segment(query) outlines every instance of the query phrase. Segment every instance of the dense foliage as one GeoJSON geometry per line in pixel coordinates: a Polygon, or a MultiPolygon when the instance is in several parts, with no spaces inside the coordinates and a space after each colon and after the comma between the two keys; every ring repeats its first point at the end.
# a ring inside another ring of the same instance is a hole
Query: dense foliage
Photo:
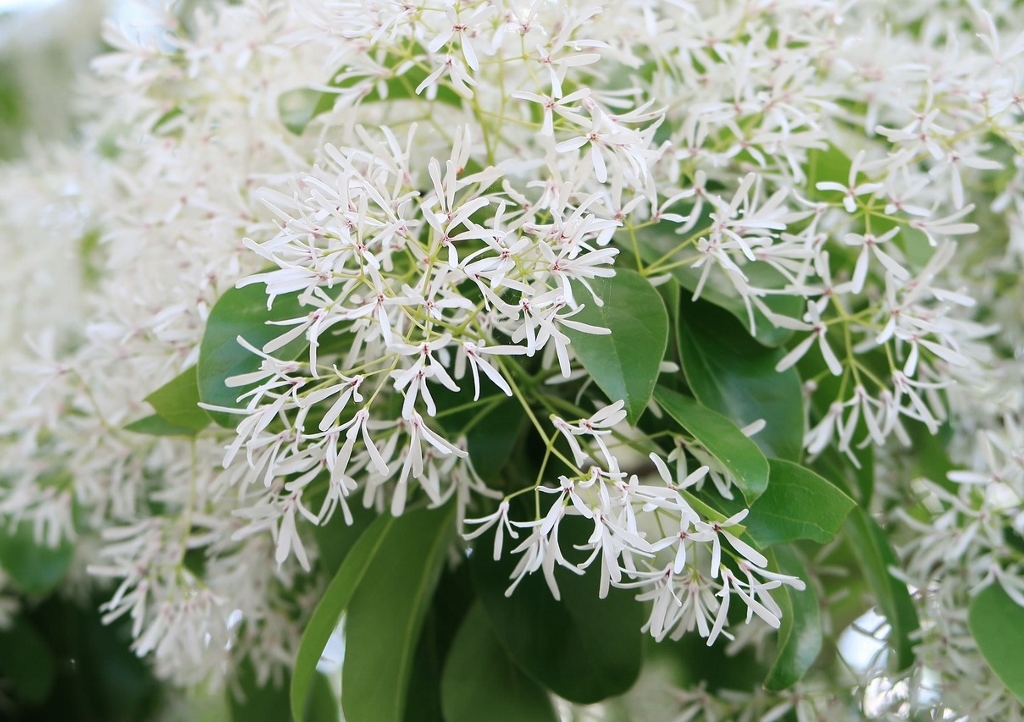
{"type": "Polygon", "coordinates": [[[153,674],[122,662],[136,692],[125,715],[194,716],[201,697],[224,695],[212,718],[337,720],[555,720],[565,713],[627,719],[1024,719],[1024,532],[1023,329],[1024,181],[1021,72],[1024,32],[1015,3],[631,0],[603,9],[591,3],[506,0],[328,3],[317,0],[250,0],[187,11],[173,3],[157,11],[150,32],[108,27],[106,53],[83,81],[79,138],[2,169],[4,385],[0,397],[0,703],[20,714],[52,704],[67,654],[47,629],[59,618],[113,624],[153,674]],[[322,655],[340,621],[345,653],[334,669],[322,655]],[[3,663],[31,659],[38,675],[3,663]]]}

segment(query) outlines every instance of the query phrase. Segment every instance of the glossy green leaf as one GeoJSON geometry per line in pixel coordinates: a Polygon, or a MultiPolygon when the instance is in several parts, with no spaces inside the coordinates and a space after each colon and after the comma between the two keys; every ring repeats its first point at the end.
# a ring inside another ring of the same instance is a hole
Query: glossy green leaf
{"type": "MultiPolygon", "coordinates": [[[[300,306],[296,294],[279,295],[275,298],[271,309],[267,308],[268,297],[262,284],[253,284],[240,288],[232,288],[225,292],[211,309],[200,347],[197,382],[200,401],[210,405],[229,408],[243,408],[244,404],[236,400],[252,386],[228,388],[224,382],[230,377],[259,370],[263,360],[238,343],[239,336],[258,349],[288,329],[267,323],[305,316],[309,311],[300,306]]],[[[308,345],[304,337],[300,337],[274,353],[275,359],[295,359],[308,345]]],[[[240,419],[237,415],[216,411],[208,411],[209,416],[219,425],[234,428],[240,419]]]]}
{"type": "Polygon", "coordinates": [[[837,451],[832,447],[826,447],[810,464],[814,471],[857,500],[860,506],[867,509],[873,496],[874,482],[874,452],[872,446],[868,445],[863,448],[853,450],[860,464],[859,469],[850,461],[847,455],[837,451]]]}
{"type": "Polygon", "coordinates": [[[997,584],[992,584],[979,592],[970,603],[968,617],[969,628],[983,657],[996,675],[1019,702],[1024,703],[1024,608],[1019,605],[997,584]]]}
{"type": "Polygon", "coordinates": [[[643,276],[629,269],[618,269],[614,277],[595,279],[592,283],[595,292],[604,302],[600,307],[590,299],[585,301],[586,305],[572,320],[608,329],[612,332],[606,335],[594,335],[562,327],[572,342],[572,347],[586,370],[610,400],[624,400],[629,424],[635,424],[645,409],[655,386],[668,341],[668,315],[660,295],[643,276]]]}
{"type": "Polygon", "coordinates": [[[160,388],[148,395],[145,399],[154,409],[156,413],[171,425],[201,430],[210,423],[210,419],[204,410],[198,407],[199,395],[197,368],[193,365],[160,388]]]}
{"type": "Polygon", "coordinates": [[[679,314],[681,303],[681,289],[678,282],[672,277],[656,287],[667,310],[669,323],[669,337],[668,346],[669,352],[665,359],[670,361],[678,361],[678,355],[682,355],[678,338],[679,314]]]}
{"type": "MultiPolygon", "coordinates": [[[[742,501],[737,499],[729,500],[721,496],[717,490],[707,485],[699,492],[681,488],[680,494],[699,515],[710,521],[723,522],[743,509],[745,505],[742,501]]],[[[737,536],[746,535],[746,526],[734,522],[729,528],[731,533],[737,536]]],[[[751,543],[754,539],[748,539],[751,543]]]]}
{"type": "MultiPolygon", "coordinates": [[[[755,307],[750,310],[729,283],[712,274],[712,280],[707,281],[702,289],[699,299],[721,308],[737,319],[760,344],[770,347],[780,347],[794,335],[792,330],[774,326],[762,312],[755,307]],[[749,323],[752,315],[754,324],[751,332],[749,323]]],[[[782,287],[785,278],[765,262],[747,263],[742,270],[752,285],[770,288],[782,287]]],[[[763,300],[773,312],[795,318],[801,315],[800,301],[795,295],[767,295],[763,300]]],[[[680,285],[691,293],[683,294],[685,301],[693,302],[692,295],[698,287],[702,270],[681,265],[670,272],[680,285]]],[[[683,313],[687,312],[684,304],[683,313]]]]}
{"type": "Polygon", "coordinates": [[[508,655],[495,636],[481,605],[477,603],[469,612],[456,637],[446,663],[442,680],[442,705],[446,722],[557,722],[559,718],[546,691],[523,672],[508,655]]]}
{"type": "Polygon", "coordinates": [[[833,540],[856,502],[838,488],[814,472],[796,463],[779,459],[769,459],[769,482],[766,490],[751,507],[750,513],[745,521],[748,532],[760,547],[766,547],[799,539],[807,539],[823,544],[833,540]]]}
{"type": "MultiPolygon", "coordinates": [[[[767,668],[763,659],[759,660],[752,644],[736,648],[720,641],[709,647],[701,636],[690,632],[682,635],[680,640],[674,641],[669,638],[649,645],[647,652],[649,657],[664,656],[670,661],[671,667],[680,670],[672,677],[668,677],[665,663],[655,667],[662,690],[670,695],[673,688],[682,688],[690,690],[702,690],[710,700],[727,699],[738,689],[750,690],[759,689],[763,683],[767,668]]],[[[650,718],[651,722],[683,722],[666,709],[663,716],[650,718]]],[[[700,713],[693,719],[708,722],[700,707],[681,707],[678,703],[669,708],[673,711],[695,709],[700,713]]],[[[735,716],[718,717],[714,722],[736,722],[735,716]]],[[[649,680],[645,679],[637,687],[638,692],[649,680]]],[[[782,717],[785,722],[796,722],[793,718],[782,717]]],[[[626,698],[635,697],[631,691],[626,698]]],[[[614,722],[625,722],[617,718],[614,722]]]]}
{"type": "Polygon", "coordinates": [[[804,677],[817,658],[821,650],[823,638],[818,600],[807,571],[797,556],[789,548],[781,547],[772,552],[781,573],[799,577],[807,587],[801,591],[785,585],[779,588],[777,598],[783,613],[778,638],[778,645],[775,659],[764,682],[765,688],[772,692],[790,687],[804,677]]]}
{"type": "MultiPolygon", "coordinates": [[[[332,111],[339,93],[300,88],[282,93],[278,99],[279,116],[284,126],[294,134],[301,135],[312,120],[321,114],[332,111]]],[[[370,103],[388,100],[392,101],[417,98],[416,89],[427,77],[429,72],[426,66],[409,64],[399,57],[389,56],[380,65],[390,73],[400,73],[391,77],[380,77],[371,91],[357,102],[370,103]]],[[[461,109],[463,99],[449,86],[440,83],[434,101],[461,109]]],[[[341,90],[351,88],[369,78],[365,75],[345,75],[342,80],[331,81],[330,86],[341,90]]],[[[414,48],[413,54],[424,51],[414,48]]]]}
{"type": "Polygon", "coordinates": [[[727,418],[692,399],[659,385],[654,392],[654,398],[664,411],[678,423],[704,447],[731,474],[749,506],[767,489],[769,473],[768,461],[757,445],[747,437],[727,418]]]}
{"type": "Polygon", "coordinates": [[[55,662],[53,653],[37,630],[24,618],[16,618],[13,625],[6,629],[0,629],[0,686],[18,699],[31,704],[38,704],[47,698],[51,692],[56,676],[55,662]]]}
{"type": "Polygon", "coordinates": [[[775,366],[784,355],[784,350],[764,347],[752,338],[743,325],[727,312],[708,302],[685,303],[678,324],[679,344],[683,370],[688,384],[694,395],[702,404],[726,416],[742,427],[763,418],[768,425],[752,438],[766,455],[797,461],[801,458],[804,431],[804,403],[800,379],[795,367],[780,373],[775,371],[775,366]]]}
{"type": "Polygon", "coordinates": [[[311,687],[315,680],[316,666],[331,635],[337,626],[341,616],[380,550],[397,518],[383,514],[367,528],[344,559],[309,620],[301,638],[291,681],[290,692],[290,706],[294,721],[300,719],[311,687]]]}
{"type": "MultiPolygon", "coordinates": [[[[773,293],[771,291],[782,291],[789,286],[790,280],[769,263],[760,261],[744,264],[742,269],[749,285],[754,288],[766,290],[761,299],[766,307],[775,314],[792,318],[801,318],[806,309],[804,301],[798,296],[787,292],[773,293]]],[[[760,344],[773,347],[785,344],[794,335],[792,330],[776,326],[757,308],[753,306],[754,327],[750,330],[749,321],[751,313],[743,302],[734,300],[735,310],[733,314],[760,344]]]]}
{"type": "Polygon", "coordinates": [[[79,238],[78,247],[79,262],[82,280],[86,287],[91,289],[96,287],[103,274],[103,259],[101,245],[102,233],[96,228],[90,228],[79,238]]]}
{"type": "MultiPolygon", "coordinates": [[[[629,590],[611,589],[605,599],[599,599],[599,580],[596,568],[579,577],[559,567],[555,573],[562,601],[555,600],[540,572],[525,577],[511,596],[504,595],[518,558],[506,553],[497,563],[490,556],[491,537],[485,534],[478,548],[483,552],[470,556],[470,564],[478,596],[497,639],[517,664],[538,683],[573,703],[589,704],[624,692],[632,686],[639,674],[642,650],[640,629],[644,622],[644,609],[629,590]]],[[[567,517],[561,522],[560,545],[564,554],[571,555],[573,545],[585,542],[592,527],[581,517],[567,517]]]]}
{"type": "Polygon", "coordinates": [[[35,541],[33,525],[30,521],[23,521],[12,531],[6,526],[0,526],[0,566],[9,576],[21,591],[29,595],[42,595],[54,589],[65,576],[70,566],[75,546],[70,541],[64,540],[57,546],[52,548],[35,541]]]}
{"type": "MultiPolygon", "coordinates": [[[[861,442],[869,437],[868,428],[862,413],[853,433],[850,448],[843,452],[836,451],[835,445],[828,446],[807,464],[817,472],[841,488],[864,508],[869,508],[874,491],[874,473],[875,463],[874,444],[861,442]]],[[[833,402],[848,393],[849,389],[844,387],[842,377],[834,376],[827,371],[827,366],[820,353],[809,353],[797,365],[803,379],[816,379],[816,387],[810,397],[809,424],[816,425],[824,418],[833,402]]],[[[888,361],[883,353],[870,351],[860,355],[860,363],[870,368],[876,364],[885,364],[884,369],[876,366],[872,373],[882,378],[888,371],[888,361]]]]}
{"type": "Polygon", "coordinates": [[[126,426],[126,430],[155,435],[178,435],[193,436],[210,424],[211,418],[198,404],[200,400],[196,366],[191,366],[166,384],[144,398],[155,409],[155,416],[146,417],[126,426]]]}
{"type": "Polygon", "coordinates": [[[455,508],[407,512],[395,520],[349,603],[346,615],[346,655],[342,671],[342,706],[346,718],[353,721],[402,722],[405,711],[407,689],[423,622],[437,584],[454,531],[455,508]]]}
{"type": "Polygon", "coordinates": [[[923,231],[907,226],[902,226],[897,236],[906,258],[911,267],[922,268],[930,261],[936,250],[936,246],[933,246],[927,235],[923,231]]]}
{"type": "Polygon", "coordinates": [[[918,616],[906,584],[892,575],[889,570],[897,566],[896,557],[883,530],[862,508],[856,506],[850,514],[844,527],[844,535],[849,541],[867,582],[878,603],[882,615],[886,617],[891,629],[889,644],[895,650],[897,670],[903,670],[914,662],[913,644],[909,636],[919,628],[918,616]]]}

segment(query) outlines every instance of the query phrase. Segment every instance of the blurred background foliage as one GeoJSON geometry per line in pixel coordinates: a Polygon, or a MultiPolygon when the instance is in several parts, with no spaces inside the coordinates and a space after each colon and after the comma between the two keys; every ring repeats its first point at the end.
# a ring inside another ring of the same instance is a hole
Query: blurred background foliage
{"type": "Polygon", "coordinates": [[[102,18],[111,4],[105,0],[35,0],[9,0],[0,4],[0,159],[9,160],[23,155],[27,144],[70,139],[74,132],[75,85],[77,77],[87,69],[89,59],[102,50],[101,33],[102,18]]]}
{"type": "MultiPolygon", "coordinates": [[[[65,577],[74,551],[70,548],[55,553],[43,563],[20,564],[0,552],[0,575],[6,575],[19,595],[20,611],[0,628],[0,719],[4,722],[70,721],[79,722],[143,722],[147,720],[226,720],[227,709],[221,694],[209,699],[179,699],[170,697],[153,675],[148,665],[130,650],[129,618],[104,626],[98,608],[104,597],[80,588],[65,577]]],[[[145,27],[149,19],[142,3],[120,0],[0,0],[0,166],[22,158],[34,147],[74,142],[82,100],[79,79],[88,72],[89,60],[107,49],[101,38],[104,17],[145,27]]],[[[0,547],[24,562],[24,550],[17,547],[21,530],[0,529],[0,547]]],[[[189,0],[179,5],[180,17],[189,16],[203,0],[189,0]]],[[[0,253],[8,241],[0,234],[0,253]]]]}
{"type": "MultiPolygon", "coordinates": [[[[0,162],[24,156],[28,143],[71,140],[74,136],[76,112],[80,99],[77,95],[78,79],[88,72],[89,59],[109,49],[101,39],[103,20],[140,27],[140,32],[153,32],[158,14],[149,9],[161,3],[142,0],[0,0],[0,162]]],[[[176,14],[186,29],[197,8],[211,4],[210,0],[179,0],[175,5],[176,14]]]]}

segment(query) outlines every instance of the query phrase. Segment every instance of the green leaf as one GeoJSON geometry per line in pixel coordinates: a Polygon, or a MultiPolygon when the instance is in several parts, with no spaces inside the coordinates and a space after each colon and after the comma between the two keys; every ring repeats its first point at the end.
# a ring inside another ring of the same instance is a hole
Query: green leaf
{"type": "Polygon", "coordinates": [[[781,547],[773,551],[778,570],[782,573],[799,577],[807,585],[803,591],[795,590],[785,585],[779,588],[777,599],[783,612],[778,638],[778,646],[775,659],[764,682],[765,688],[770,691],[777,691],[790,687],[801,679],[814,663],[821,650],[823,638],[818,600],[808,574],[798,557],[789,548],[781,547]]]}
{"type": "MultiPolygon", "coordinates": [[[[54,660],[55,677],[48,696],[39,706],[33,706],[28,720],[73,720],[77,722],[137,722],[156,718],[162,694],[166,690],[154,678],[151,666],[137,657],[129,647],[131,620],[126,616],[107,624],[103,624],[98,608],[109,596],[109,589],[105,596],[89,596],[70,601],[53,594],[29,605],[24,605],[17,625],[28,624],[38,632],[54,660]]],[[[24,664],[33,666],[36,672],[43,672],[33,661],[25,660],[24,664]]],[[[11,662],[19,666],[23,662],[16,657],[11,662]]],[[[31,669],[21,669],[18,674],[29,674],[31,669]]],[[[0,659],[6,658],[6,650],[0,650],[0,659]]],[[[7,719],[0,711],[0,718],[7,719]]]]}
{"type": "Polygon", "coordinates": [[[660,386],[655,389],[654,397],[661,408],[697,440],[731,474],[749,506],[767,489],[769,473],[768,461],[755,443],[747,437],[726,417],[703,406],[693,399],[660,386]]]}
{"type": "Polygon", "coordinates": [[[0,527],[0,566],[10,577],[21,591],[29,595],[41,595],[51,591],[62,581],[70,566],[74,549],[73,543],[65,539],[55,548],[48,547],[35,541],[32,521],[22,521],[12,533],[5,527],[0,527]]]}
{"type": "MultiPolygon", "coordinates": [[[[692,302],[692,295],[699,286],[703,270],[686,265],[687,253],[677,250],[682,238],[673,232],[675,225],[666,222],[636,232],[638,244],[636,249],[642,261],[648,264],[657,264],[652,270],[656,273],[669,260],[668,271],[680,286],[690,292],[683,294],[683,313],[689,312],[686,304],[692,302]]],[[[722,274],[712,271],[701,291],[700,300],[721,308],[736,318],[748,330],[751,314],[733,286],[722,274]]],[[[787,279],[768,263],[759,261],[743,264],[742,270],[751,286],[768,290],[781,290],[787,285],[787,279]]],[[[776,347],[784,344],[794,335],[791,330],[774,326],[756,306],[753,310],[754,328],[751,334],[761,345],[776,347]]],[[[800,299],[792,294],[768,294],[761,299],[773,312],[798,319],[804,310],[800,299]]],[[[710,228],[712,221],[709,216],[698,223],[697,228],[710,228]]],[[[705,205],[705,214],[709,213],[710,204],[705,205]]],[[[697,260],[696,254],[690,253],[691,260],[697,260]]],[[[684,213],[689,212],[685,208],[679,210],[684,213]]]]}
{"type": "Polygon", "coordinates": [[[187,369],[160,388],[148,395],[145,399],[155,410],[156,414],[173,426],[188,428],[198,431],[206,427],[210,422],[210,417],[198,405],[200,399],[196,365],[187,369]]]}
{"type": "Polygon", "coordinates": [[[475,593],[468,564],[462,563],[454,569],[445,569],[442,574],[425,619],[415,655],[408,689],[404,722],[446,722],[442,709],[441,689],[444,666],[455,638],[467,614],[475,601],[475,593]]]}
{"type": "MultiPolygon", "coordinates": [[[[267,323],[301,317],[308,313],[299,304],[297,294],[280,295],[275,298],[271,310],[267,308],[268,297],[262,284],[254,284],[239,288],[232,288],[225,292],[210,311],[200,348],[197,382],[199,397],[203,403],[226,408],[243,408],[244,404],[236,400],[251,387],[228,388],[224,382],[230,377],[259,370],[262,360],[237,342],[239,336],[257,349],[281,335],[286,329],[267,323]]],[[[303,336],[274,352],[275,358],[286,360],[296,358],[308,345],[303,336]]],[[[209,411],[208,415],[221,426],[235,428],[240,417],[225,412],[209,411]]]]}
{"type": "Polygon", "coordinates": [[[775,371],[775,366],[784,355],[784,350],[764,347],[749,335],[744,326],[727,312],[709,303],[699,302],[685,304],[678,323],[679,342],[682,365],[689,386],[698,401],[743,426],[764,418],[767,426],[752,438],[766,455],[797,461],[801,458],[804,433],[804,403],[800,379],[795,367],[780,373],[775,371]]]}
{"type": "Polygon", "coordinates": [[[130,423],[124,427],[125,430],[137,433],[155,436],[179,436],[192,437],[196,435],[197,431],[191,428],[173,425],[157,414],[153,414],[130,423]]]}
{"type": "MultiPolygon", "coordinates": [[[[760,688],[768,668],[763,659],[759,659],[753,646],[749,645],[734,649],[729,645],[721,643],[708,647],[705,640],[698,633],[685,633],[677,642],[670,637],[658,642],[649,637],[645,638],[647,657],[654,663],[645,667],[645,675],[635,689],[626,695],[627,699],[646,688],[650,690],[656,683],[664,691],[675,689],[701,690],[714,700],[721,692],[726,699],[735,689],[751,690],[760,688]],[[647,669],[651,669],[655,674],[648,678],[647,669]]],[[[663,722],[670,720],[682,722],[675,714],[680,708],[677,697],[661,715],[642,719],[663,722]]],[[[732,715],[717,720],[736,722],[732,715]]],[[[708,721],[701,713],[695,719],[708,721]]],[[[784,717],[785,722],[795,722],[784,717]]]]}
{"type": "Polygon", "coordinates": [[[823,544],[835,537],[856,502],[835,486],[814,472],[796,463],[779,459],[769,459],[769,482],[766,490],[754,503],[746,520],[747,531],[760,547],[766,547],[799,539],[807,539],[823,544]]]}
{"type": "Polygon", "coordinates": [[[520,401],[500,393],[473,400],[474,388],[468,379],[462,383],[460,392],[439,394],[435,398],[438,408],[437,420],[454,439],[465,434],[469,458],[476,472],[485,480],[495,479],[507,466],[526,426],[527,417],[520,401]]]}
{"type": "Polygon", "coordinates": [[[253,664],[247,659],[239,666],[236,693],[229,694],[229,704],[232,722],[281,722],[288,719],[289,714],[287,681],[274,685],[273,678],[260,685],[253,664]]]}
{"type": "Polygon", "coordinates": [[[410,675],[424,619],[438,581],[453,534],[455,509],[451,508],[408,512],[394,522],[349,603],[346,616],[346,651],[342,671],[342,707],[346,718],[353,721],[403,722],[410,675]]]}
{"type": "Polygon", "coordinates": [[[481,417],[476,419],[466,434],[467,450],[475,471],[485,480],[495,479],[508,465],[523,431],[527,426],[527,416],[519,400],[514,398],[505,398],[481,417]]]}
{"type": "Polygon", "coordinates": [[[595,293],[604,303],[600,307],[591,300],[571,320],[609,329],[609,335],[593,335],[562,327],[572,342],[572,347],[586,370],[610,400],[624,400],[628,420],[634,426],[644,411],[653,391],[668,341],[668,315],[660,295],[643,276],[629,269],[618,269],[614,278],[598,278],[592,283],[595,293]]]}
{"type": "MultiPolygon", "coordinates": [[[[412,99],[417,97],[416,88],[427,78],[429,71],[425,66],[407,63],[404,58],[389,54],[381,64],[381,68],[390,73],[390,77],[379,77],[370,92],[357,101],[363,103],[412,99]]],[[[282,93],[278,99],[279,116],[284,126],[294,134],[301,135],[314,118],[333,109],[339,93],[318,91],[306,88],[301,88],[282,93]]],[[[462,108],[462,98],[449,86],[439,83],[434,101],[457,108],[462,108]]],[[[343,90],[373,77],[369,75],[344,75],[343,80],[332,80],[329,86],[343,90]]],[[[425,52],[417,45],[410,50],[413,55],[425,52]]],[[[348,69],[342,68],[334,77],[341,75],[348,69]]]]}
{"type": "Polygon", "coordinates": [[[951,425],[947,422],[940,426],[938,433],[932,434],[924,423],[914,420],[908,420],[903,422],[910,437],[913,451],[911,458],[914,477],[924,477],[955,494],[959,485],[948,479],[948,473],[958,468],[950,458],[948,450],[953,433],[951,425]]]}
{"type": "Polygon", "coordinates": [[[320,109],[322,99],[328,94],[308,88],[299,88],[281,93],[278,97],[278,111],[281,122],[289,131],[296,135],[301,135],[312,120],[318,115],[331,109],[332,105],[324,109],[320,109]]]}
{"type": "MultiPolygon", "coordinates": [[[[496,563],[490,555],[491,539],[486,534],[469,560],[476,590],[496,637],[515,662],[535,681],[569,701],[588,704],[622,693],[631,687],[639,674],[642,650],[640,630],[644,622],[644,610],[630,591],[612,588],[605,599],[599,598],[599,574],[593,569],[580,577],[558,567],[555,573],[562,601],[554,599],[541,572],[524,578],[511,596],[504,596],[517,560],[509,553],[496,563]]],[[[567,517],[561,522],[560,545],[564,553],[570,553],[573,543],[581,544],[589,537],[590,527],[583,518],[567,517]]]]}
{"type": "Polygon", "coordinates": [[[155,416],[149,416],[127,425],[126,430],[155,435],[176,435],[193,436],[210,424],[211,418],[198,404],[200,400],[196,365],[192,366],[158,389],[144,398],[156,411],[155,416]]]}
{"type": "Polygon", "coordinates": [[[810,464],[814,471],[822,476],[852,497],[856,498],[860,506],[868,508],[873,496],[874,480],[874,454],[872,446],[868,445],[854,452],[860,463],[860,468],[856,467],[845,454],[837,451],[832,447],[826,447],[810,464]]]}
{"type": "MultiPolygon", "coordinates": [[[[322,674],[318,672],[315,676],[307,701],[304,712],[303,722],[338,722],[340,715],[339,705],[328,679],[322,674]]],[[[282,721],[288,719],[284,717],[282,721]]]]}
{"type": "Polygon", "coordinates": [[[670,352],[666,360],[678,361],[678,357],[673,359],[672,352],[681,356],[682,353],[678,338],[679,318],[681,303],[681,290],[678,282],[674,278],[670,278],[656,287],[667,310],[669,323],[669,334],[668,347],[670,352]]]}
{"type": "Polygon", "coordinates": [[[555,722],[559,719],[545,690],[520,670],[502,647],[490,626],[482,606],[478,602],[470,611],[459,630],[446,663],[442,680],[442,705],[446,722],[555,722]]]}
{"type": "Polygon", "coordinates": [[[103,258],[101,254],[101,243],[102,234],[97,228],[91,228],[84,233],[79,240],[78,251],[82,280],[86,287],[90,289],[95,288],[103,274],[103,258]]]}
{"type": "Polygon", "coordinates": [[[1019,605],[997,584],[992,584],[979,592],[970,603],[968,615],[968,625],[983,657],[996,675],[1019,702],[1024,703],[1024,627],[1024,608],[1019,605]]]}
{"type": "Polygon", "coordinates": [[[0,630],[0,685],[20,700],[34,705],[42,702],[49,696],[56,677],[56,667],[53,653],[37,630],[26,619],[18,618],[10,628],[0,630]]]}
{"type": "Polygon", "coordinates": [[[920,627],[916,610],[905,583],[893,576],[889,570],[897,565],[895,555],[884,532],[872,518],[860,507],[855,507],[849,516],[844,528],[844,535],[849,541],[867,582],[891,628],[889,644],[895,650],[897,670],[903,670],[914,662],[913,645],[910,635],[920,627]]]}
{"type": "MultiPolygon", "coordinates": [[[[346,524],[342,511],[338,508],[328,523],[313,527],[312,532],[318,548],[317,561],[324,573],[332,578],[362,535],[378,517],[374,509],[367,509],[359,503],[353,503],[349,500],[353,521],[351,525],[346,524]]],[[[326,487],[322,493],[315,492],[309,495],[309,508],[317,510],[321,507],[326,494],[326,487]]]]}
{"type": "MultiPolygon", "coordinates": [[[[743,300],[728,282],[717,282],[710,280],[705,283],[699,299],[722,308],[737,319],[748,330],[751,314],[743,300]]],[[[760,310],[753,308],[754,327],[751,334],[760,344],[770,347],[780,347],[794,335],[792,330],[774,326],[760,310]]],[[[743,271],[752,285],[769,288],[783,287],[785,278],[765,262],[755,262],[743,265],[743,271]]],[[[766,305],[776,313],[794,318],[801,316],[800,300],[795,295],[768,295],[764,300],[766,305]]],[[[692,302],[692,293],[697,290],[702,270],[681,265],[671,271],[673,277],[691,294],[684,294],[684,300],[692,302]]]]}
{"type": "Polygon", "coordinates": [[[818,182],[835,182],[846,186],[849,181],[849,174],[852,163],[851,159],[833,144],[829,143],[825,149],[812,149],[808,151],[806,166],[807,177],[806,194],[809,199],[817,201],[826,200],[837,202],[841,202],[843,195],[840,191],[821,191],[816,188],[818,182]]]}
{"type": "Polygon", "coordinates": [[[317,673],[316,668],[325,647],[341,616],[383,545],[388,533],[398,519],[389,515],[379,516],[359,538],[347,555],[317,605],[307,624],[300,641],[290,687],[290,704],[293,720],[301,720],[308,693],[317,673]]]}

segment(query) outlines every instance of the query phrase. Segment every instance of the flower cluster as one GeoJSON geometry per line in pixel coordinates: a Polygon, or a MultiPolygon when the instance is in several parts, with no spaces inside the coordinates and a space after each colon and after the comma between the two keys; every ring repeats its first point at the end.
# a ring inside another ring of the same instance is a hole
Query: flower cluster
{"type": "MultiPolygon", "coordinates": [[[[176,2],[154,9],[154,34],[108,27],[109,53],[94,61],[80,142],[3,170],[0,195],[13,261],[0,269],[4,372],[33,378],[0,390],[0,522],[48,547],[83,539],[76,561],[105,592],[104,620],[129,619],[135,652],[153,657],[159,675],[184,686],[229,679],[246,659],[262,683],[294,663],[306,621],[334,571],[326,531],[448,506],[457,521],[449,566],[512,559],[509,598],[536,572],[558,601],[561,574],[596,576],[599,598],[625,594],[642,604],[652,638],[731,639],[730,652],[784,650],[797,596],[838,598],[810,544],[838,534],[848,512],[892,522],[901,556],[900,583],[914,590],[921,618],[916,676],[941,675],[944,707],[958,714],[1013,714],[1013,701],[990,703],[999,681],[986,667],[961,675],[942,658],[950,650],[978,659],[963,613],[976,593],[995,583],[1024,608],[1021,397],[1003,390],[1020,375],[1020,274],[1024,178],[1019,23],[1010,4],[786,1],[630,2],[604,10],[589,1],[423,0],[414,3],[245,0],[178,17],[176,2]],[[948,427],[958,433],[942,475],[920,462],[948,427]],[[803,511],[811,486],[834,507],[803,511]],[[665,402],[666,394],[698,407],[692,419],[665,402]],[[649,333],[634,349],[622,340],[638,328],[649,333]]],[[[826,718],[851,704],[829,667],[788,693],[706,700],[702,686],[676,700],[683,719],[722,714],[826,718]]],[[[0,595],[0,627],[18,612],[0,595]]]]}
{"type": "Polygon", "coordinates": [[[573,424],[553,415],[553,424],[571,448],[575,466],[588,471],[575,478],[560,475],[558,488],[537,487],[536,491],[554,496],[545,514],[534,521],[511,520],[509,499],[504,499],[493,514],[466,522],[480,526],[465,536],[471,540],[494,526],[494,560],[500,559],[506,533],[515,543],[511,553],[520,555],[506,594],[511,594],[526,575],[541,570],[554,598],[560,598],[554,571],[560,566],[578,574],[592,565],[597,568],[601,598],[613,586],[639,589],[638,599],[652,603],[645,629],[659,641],[670,635],[675,640],[696,629],[710,646],[723,633],[734,594],[746,606],[748,623],[754,613],[774,629],[780,627],[781,609],[769,593],[783,584],[802,590],[805,585],[799,578],[769,571],[767,558],[731,531],[748,515],[746,509],[724,520],[704,520],[685,499],[686,489],[701,483],[710,470],[704,465],[687,474],[685,456],[679,455],[674,474],[656,453],[649,455],[661,483],[642,483],[636,474],[625,474],[603,437],[611,435],[613,427],[625,419],[621,401],[573,424]],[[575,546],[590,555],[577,565],[567,561],[559,545],[559,524],[568,516],[581,516],[594,525],[586,544],[575,546]],[[737,572],[722,562],[724,552],[735,559],[737,572]]]}

